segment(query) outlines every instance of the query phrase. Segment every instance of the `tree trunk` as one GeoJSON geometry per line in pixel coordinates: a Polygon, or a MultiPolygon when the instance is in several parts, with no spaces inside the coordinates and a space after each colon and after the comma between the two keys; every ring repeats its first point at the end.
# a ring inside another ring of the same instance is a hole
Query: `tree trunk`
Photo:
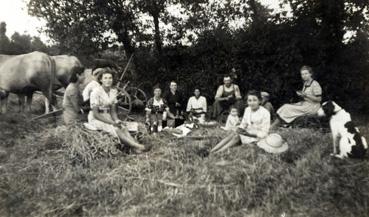
{"type": "Polygon", "coordinates": [[[152,15],[153,17],[155,32],[154,38],[155,42],[155,45],[158,53],[161,57],[162,51],[162,44],[160,32],[159,21],[159,13],[156,13],[152,15]]]}

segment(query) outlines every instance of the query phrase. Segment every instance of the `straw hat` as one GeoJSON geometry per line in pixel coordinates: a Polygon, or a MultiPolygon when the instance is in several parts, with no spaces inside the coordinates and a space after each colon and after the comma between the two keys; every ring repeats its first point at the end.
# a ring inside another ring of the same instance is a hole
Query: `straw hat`
{"type": "Polygon", "coordinates": [[[278,134],[274,133],[269,135],[265,138],[261,140],[257,143],[257,146],[261,148],[267,152],[272,153],[280,153],[284,152],[288,149],[288,145],[286,141],[284,141],[282,137],[278,134]]]}

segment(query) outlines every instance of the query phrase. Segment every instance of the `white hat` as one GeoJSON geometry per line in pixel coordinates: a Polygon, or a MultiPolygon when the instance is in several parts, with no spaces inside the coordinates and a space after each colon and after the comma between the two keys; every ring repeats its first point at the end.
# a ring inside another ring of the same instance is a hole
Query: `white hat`
{"type": "Polygon", "coordinates": [[[287,151],[288,147],[288,145],[286,141],[284,141],[282,137],[278,134],[274,133],[269,135],[265,138],[261,140],[257,143],[257,146],[261,148],[267,152],[272,153],[281,153],[287,151]]]}

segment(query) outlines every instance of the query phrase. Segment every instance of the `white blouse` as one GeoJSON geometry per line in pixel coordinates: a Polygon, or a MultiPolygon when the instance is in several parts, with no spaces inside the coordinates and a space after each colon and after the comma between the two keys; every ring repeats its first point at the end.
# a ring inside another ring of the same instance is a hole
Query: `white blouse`
{"type": "Polygon", "coordinates": [[[87,84],[82,93],[83,99],[85,101],[89,100],[90,98],[90,96],[92,92],[95,88],[100,87],[100,85],[97,81],[93,80],[87,84]]]}
{"type": "Polygon", "coordinates": [[[104,88],[100,86],[95,88],[94,88],[90,96],[90,104],[91,108],[98,107],[109,107],[114,104],[116,104],[118,103],[117,98],[118,92],[115,88],[111,88],[109,92],[108,93],[103,89],[104,88]]]}
{"type": "Polygon", "coordinates": [[[270,113],[268,110],[261,106],[260,106],[258,110],[254,111],[252,111],[250,107],[246,108],[241,122],[240,127],[241,128],[252,134],[254,134],[259,138],[263,138],[267,136],[269,132],[270,126],[270,122],[271,118],[270,113]]]}
{"type": "Polygon", "coordinates": [[[194,96],[193,96],[189,98],[187,105],[187,107],[186,111],[189,112],[192,110],[190,109],[202,109],[202,112],[207,112],[207,102],[205,97],[201,96],[198,99],[194,96]]]}

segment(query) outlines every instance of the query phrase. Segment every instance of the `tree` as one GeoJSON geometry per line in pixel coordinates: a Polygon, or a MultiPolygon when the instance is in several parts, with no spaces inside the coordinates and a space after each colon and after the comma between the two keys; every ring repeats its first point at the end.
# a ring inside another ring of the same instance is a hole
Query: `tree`
{"type": "Polygon", "coordinates": [[[6,24],[5,22],[1,22],[0,25],[0,54],[9,54],[10,50],[10,41],[6,34],[6,24]]]}
{"type": "Polygon", "coordinates": [[[48,52],[48,46],[44,44],[40,38],[38,37],[33,37],[31,41],[31,50],[34,51],[48,52]]]}
{"type": "Polygon", "coordinates": [[[14,55],[28,53],[32,51],[31,46],[31,36],[30,36],[26,34],[22,34],[22,35],[17,32],[15,32],[11,37],[10,48],[11,46],[11,54],[16,54],[14,55]]]}

